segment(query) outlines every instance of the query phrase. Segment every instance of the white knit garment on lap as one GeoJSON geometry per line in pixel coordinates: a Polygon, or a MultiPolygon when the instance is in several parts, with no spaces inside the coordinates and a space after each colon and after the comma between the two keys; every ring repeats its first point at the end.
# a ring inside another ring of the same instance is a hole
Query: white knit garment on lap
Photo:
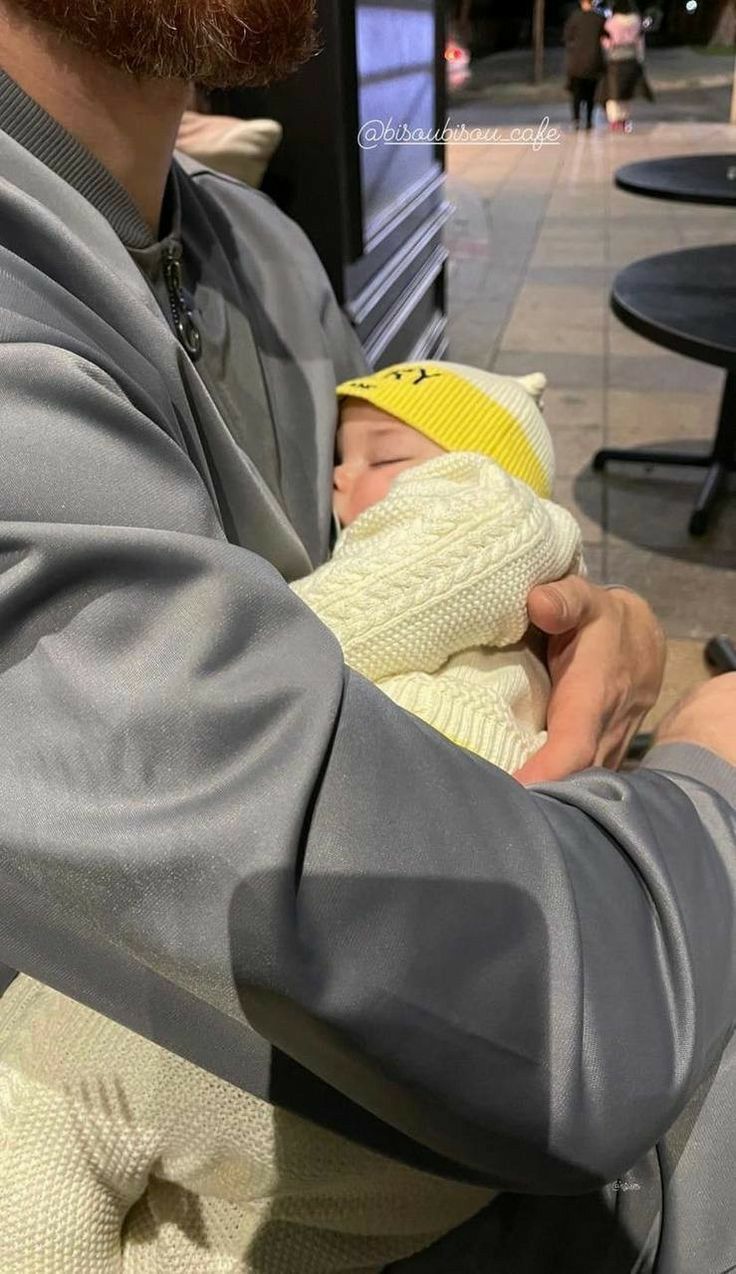
{"type": "Polygon", "coordinates": [[[488,1191],[447,1182],[399,1165],[248,1095],[47,988],[21,976],[0,999],[0,1271],[4,1274],[379,1274],[385,1265],[423,1248],[480,1210],[491,1196],[488,1191]]]}
{"type": "MultiPolygon", "coordinates": [[[[243,1093],[89,1010],[23,977],[0,998],[0,1274],[377,1274],[388,1264],[423,1248],[482,1209],[491,1193],[443,1181],[397,1164],[243,1093]]],[[[344,536],[332,561],[296,588],[336,633],[352,666],[380,683],[391,696],[466,746],[512,770],[541,742],[549,683],[540,661],[521,643],[527,628],[526,599],[531,586],[561,576],[580,562],[580,536],[571,518],[479,456],[450,455],[400,477],[388,499],[365,514],[344,536]]]]}
{"type": "Polygon", "coordinates": [[[582,536],[571,514],[538,496],[491,460],[476,454],[449,454],[401,474],[385,499],[362,514],[341,537],[331,561],[292,587],[339,639],[348,665],[379,685],[392,699],[459,744],[510,772],[516,769],[543,745],[550,685],[544,665],[525,638],[529,627],[527,600],[532,588],[582,569],[582,536]]]}

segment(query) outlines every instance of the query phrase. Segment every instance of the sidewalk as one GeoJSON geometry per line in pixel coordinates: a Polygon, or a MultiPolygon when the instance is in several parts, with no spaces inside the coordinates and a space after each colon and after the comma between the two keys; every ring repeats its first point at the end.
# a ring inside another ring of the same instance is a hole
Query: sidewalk
{"type": "MultiPolygon", "coordinates": [[[[736,632],[736,499],[724,504],[708,537],[698,542],[687,534],[688,515],[702,475],[694,470],[612,468],[606,476],[593,475],[589,462],[597,447],[689,441],[703,448],[713,436],[723,378],[720,371],[659,349],[629,332],[610,314],[608,300],[612,278],[621,267],[638,258],[701,243],[736,242],[736,219],[732,211],[636,199],[612,188],[612,175],[623,162],[668,154],[736,149],[736,129],[721,123],[642,124],[632,136],[612,136],[603,128],[592,134],[565,135],[562,145],[537,152],[511,146],[452,147],[449,154],[450,196],[458,208],[448,236],[451,253],[450,306],[451,358],[507,373],[545,372],[550,383],[545,409],[555,437],[559,473],[556,499],[574,511],[582,524],[590,573],[599,581],[626,583],[649,597],[673,638],[706,638],[719,631],[736,632]]],[[[472,113],[460,106],[453,118],[492,126],[499,122],[499,111],[477,102],[472,113]]]]}
{"type": "MultiPolygon", "coordinates": [[[[474,63],[472,82],[456,100],[524,103],[529,102],[562,101],[566,99],[565,84],[564,51],[561,47],[552,47],[545,50],[545,72],[543,81],[537,85],[531,84],[532,66],[531,50],[514,50],[489,56],[474,63]]],[[[660,94],[697,92],[704,89],[732,88],[734,73],[734,55],[726,56],[695,48],[679,47],[648,50],[648,72],[654,88],[660,94]]]]}

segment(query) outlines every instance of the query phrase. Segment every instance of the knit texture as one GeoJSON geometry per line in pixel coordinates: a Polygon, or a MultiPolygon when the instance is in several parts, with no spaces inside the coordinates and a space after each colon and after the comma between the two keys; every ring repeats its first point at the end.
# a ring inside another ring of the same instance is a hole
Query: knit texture
{"type": "Polygon", "coordinates": [[[0,999],[0,1270],[5,1274],[347,1274],[378,1274],[386,1264],[418,1251],[477,1212],[489,1201],[490,1192],[443,1181],[393,1162],[249,1096],[55,992],[21,976],[0,999]]]}
{"type": "Polygon", "coordinates": [[[355,398],[365,401],[432,440],[446,452],[474,452],[495,460],[507,473],[526,482],[540,496],[546,499],[552,492],[555,472],[552,440],[541,410],[541,401],[547,380],[541,373],[519,378],[500,375],[476,368],[445,362],[424,362],[397,365],[337,387],[338,398],[355,398]]]}
{"type": "Polygon", "coordinates": [[[513,478],[492,461],[475,454],[451,454],[400,474],[387,498],[366,511],[342,536],[331,561],[293,588],[340,640],[347,664],[380,686],[391,698],[460,745],[507,770],[514,770],[543,745],[550,682],[541,660],[524,639],[529,626],[527,600],[531,589],[582,568],[581,533],[569,513],[537,497],[526,484],[513,478]]]}

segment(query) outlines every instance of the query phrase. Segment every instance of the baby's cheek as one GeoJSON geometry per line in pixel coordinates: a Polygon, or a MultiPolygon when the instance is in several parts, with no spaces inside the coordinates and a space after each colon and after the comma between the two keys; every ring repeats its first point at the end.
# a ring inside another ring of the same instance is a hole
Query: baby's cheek
{"type": "Polygon", "coordinates": [[[363,512],[381,501],[387,496],[397,475],[389,468],[383,469],[370,469],[365,471],[357,482],[353,492],[354,510],[353,516],[357,517],[363,512]]]}

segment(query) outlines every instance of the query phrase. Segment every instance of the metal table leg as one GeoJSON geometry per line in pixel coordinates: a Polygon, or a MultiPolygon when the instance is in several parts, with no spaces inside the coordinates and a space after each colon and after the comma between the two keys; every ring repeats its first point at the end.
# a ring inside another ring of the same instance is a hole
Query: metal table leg
{"type": "Polygon", "coordinates": [[[684,452],[657,450],[651,448],[631,449],[604,448],[596,453],[593,460],[593,470],[600,473],[608,462],[669,465],[683,467],[707,468],[708,472],[689,524],[690,535],[701,536],[707,531],[715,505],[725,485],[728,473],[736,471],[736,375],[729,374],[726,379],[717,432],[711,452],[701,455],[684,452]]]}

